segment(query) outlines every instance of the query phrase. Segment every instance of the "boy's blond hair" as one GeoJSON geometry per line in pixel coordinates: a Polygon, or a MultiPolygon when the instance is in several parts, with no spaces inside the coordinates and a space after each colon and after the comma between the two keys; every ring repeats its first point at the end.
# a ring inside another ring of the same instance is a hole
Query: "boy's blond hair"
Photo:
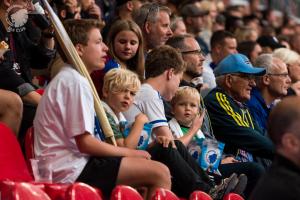
{"type": "Polygon", "coordinates": [[[137,92],[140,89],[141,83],[137,75],[133,72],[127,69],[115,68],[116,69],[112,69],[105,74],[104,78],[103,91],[112,92],[118,92],[128,90],[133,92],[137,92]]]}
{"type": "Polygon", "coordinates": [[[171,101],[171,105],[174,107],[179,100],[183,98],[186,99],[188,99],[193,98],[197,100],[198,106],[200,106],[200,97],[201,99],[199,92],[198,93],[197,89],[187,86],[183,86],[185,87],[179,87],[171,101]]]}

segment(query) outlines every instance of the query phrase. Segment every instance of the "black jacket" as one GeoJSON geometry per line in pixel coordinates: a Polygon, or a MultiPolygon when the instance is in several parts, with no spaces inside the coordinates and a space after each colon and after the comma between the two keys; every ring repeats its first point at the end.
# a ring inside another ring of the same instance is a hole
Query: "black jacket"
{"type": "Polygon", "coordinates": [[[34,89],[32,82],[32,77],[31,73],[30,68],[37,69],[47,68],[50,62],[55,55],[55,51],[46,48],[39,44],[40,32],[38,28],[34,26],[30,19],[25,26],[25,30],[19,33],[15,32],[8,33],[5,29],[1,21],[0,22],[0,41],[5,41],[9,46],[9,50],[4,54],[5,60],[0,63],[0,88],[13,91],[17,93],[21,96],[23,96],[34,89]],[[18,63],[20,68],[17,71],[14,67],[14,63],[18,63]]]}
{"type": "Polygon", "coordinates": [[[275,160],[272,165],[270,169],[262,178],[258,183],[251,195],[250,200],[300,200],[300,168],[293,163],[289,160],[283,157],[284,156],[277,155],[275,160]]]}
{"type": "Polygon", "coordinates": [[[226,143],[224,152],[231,154],[236,155],[238,150],[241,149],[247,152],[252,154],[254,156],[258,156],[264,158],[272,159],[274,154],[274,148],[273,144],[270,139],[264,136],[259,132],[256,124],[253,120],[246,106],[243,104],[236,101],[228,95],[219,87],[215,88],[205,97],[204,102],[210,118],[214,134],[218,140],[226,143]]]}

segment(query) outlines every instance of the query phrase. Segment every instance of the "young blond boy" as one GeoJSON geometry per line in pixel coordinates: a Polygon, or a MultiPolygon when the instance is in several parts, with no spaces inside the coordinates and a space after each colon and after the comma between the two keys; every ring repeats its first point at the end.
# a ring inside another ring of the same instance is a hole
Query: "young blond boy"
{"type": "MultiPolygon", "coordinates": [[[[197,144],[197,139],[205,138],[206,137],[211,139],[216,140],[214,136],[208,135],[204,136],[201,130],[202,125],[205,113],[205,109],[201,111],[200,101],[201,103],[201,98],[199,93],[196,88],[185,86],[179,88],[176,92],[174,96],[171,101],[172,108],[172,112],[174,116],[169,122],[170,129],[172,130],[173,136],[182,142],[188,149],[191,154],[200,149],[198,142],[197,144]]],[[[247,182],[247,178],[243,173],[239,177],[239,181],[234,190],[237,193],[241,194],[244,190],[246,186],[247,182]]],[[[234,159],[230,157],[222,159],[222,163],[225,164],[231,162],[238,162],[234,159]]],[[[233,171],[228,173],[234,173],[233,171]]]]}
{"type": "Polygon", "coordinates": [[[176,92],[174,96],[171,101],[172,109],[174,116],[169,122],[170,128],[172,131],[174,137],[182,142],[185,146],[189,146],[194,137],[201,138],[205,137],[200,129],[201,128],[204,116],[204,112],[200,112],[200,95],[196,88],[185,86],[179,88],[176,92]]]}
{"type": "Polygon", "coordinates": [[[148,122],[147,116],[142,113],[136,116],[135,121],[130,128],[130,132],[126,138],[124,135],[124,125],[127,121],[124,116],[122,112],[126,112],[133,103],[134,98],[141,85],[139,78],[136,74],[126,69],[117,68],[111,70],[105,75],[104,79],[103,92],[104,102],[102,102],[104,107],[110,124],[113,130],[118,146],[124,146],[133,149],[137,147],[140,136],[144,126],[144,124],[148,122]]]}

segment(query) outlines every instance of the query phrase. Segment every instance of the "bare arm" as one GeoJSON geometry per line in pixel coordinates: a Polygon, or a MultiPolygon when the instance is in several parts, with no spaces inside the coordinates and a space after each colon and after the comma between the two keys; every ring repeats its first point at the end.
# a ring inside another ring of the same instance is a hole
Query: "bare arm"
{"type": "Polygon", "coordinates": [[[201,115],[197,115],[194,119],[192,123],[192,125],[187,133],[183,136],[178,139],[186,146],[189,144],[195,135],[201,127],[203,122],[204,117],[204,113],[206,112],[202,112],[201,115]]]}
{"type": "Polygon", "coordinates": [[[40,103],[41,95],[34,91],[32,91],[26,94],[26,95],[21,97],[24,102],[29,103],[34,105],[38,105],[39,101],[40,103]]]}
{"type": "Polygon", "coordinates": [[[140,157],[148,159],[150,159],[150,155],[145,151],[136,150],[125,148],[120,147],[116,147],[107,143],[101,141],[93,137],[90,133],[86,132],[82,134],[75,137],[76,143],[79,150],[82,153],[88,154],[94,156],[123,156],[140,157]]]}
{"type": "Polygon", "coordinates": [[[146,115],[142,113],[140,113],[140,114],[136,116],[135,121],[131,128],[129,135],[125,138],[119,139],[117,139],[117,142],[118,146],[127,147],[127,148],[136,149],[139,141],[139,139],[145,123],[148,122],[148,119],[146,115]]]}

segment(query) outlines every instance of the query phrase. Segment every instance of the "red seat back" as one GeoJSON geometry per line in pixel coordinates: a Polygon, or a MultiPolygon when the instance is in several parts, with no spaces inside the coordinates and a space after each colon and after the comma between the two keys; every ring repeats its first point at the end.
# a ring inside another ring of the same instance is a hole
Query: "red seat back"
{"type": "Polygon", "coordinates": [[[223,198],[223,200],[244,200],[244,198],[237,194],[233,193],[228,193],[230,194],[226,194],[223,198]]]}
{"type": "Polygon", "coordinates": [[[208,194],[202,191],[195,191],[190,195],[189,200],[213,200],[208,194]]]}
{"type": "Polygon", "coordinates": [[[42,190],[37,186],[33,185],[29,183],[20,182],[6,181],[0,181],[0,185],[1,197],[4,200],[51,200],[49,196],[42,190]]]}
{"type": "Polygon", "coordinates": [[[14,181],[33,181],[33,177],[31,176],[29,172],[18,142],[18,141],[12,130],[2,123],[0,123],[0,180],[6,180],[8,179],[14,181]]]}
{"type": "Polygon", "coordinates": [[[51,199],[52,200],[65,200],[67,192],[67,191],[70,186],[69,184],[49,183],[44,183],[44,190],[46,193],[51,199]]]}
{"type": "Polygon", "coordinates": [[[161,188],[157,188],[159,189],[156,189],[154,196],[153,195],[152,200],[179,200],[179,199],[174,193],[169,190],[161,188]]]}
{"type": "Polygon", "coordinates": [[[142,196],[133,188],[129,186],[122,185],[118,185],[113,189],[110,200],[143,200],[142,196]]]}
{"type": "Polygon", "coordinates": [[[102,194],[100,190],[94,188],[86,184],[77,182],[77,183],[72,184],[68,189],[67,191],[65,200],[87,200],[85,199],[92,200],[103,200],[102,194]]]}
{"type": "Polygon", "coordinates": [[[31,174],[32,175],[33,175],[30,159],[31,159],[35,158],[34,151],[34,131],[33,127],[30,127],[27,131],[25,137],[25,152],[26,162],[29,170],[31,174]]]}

